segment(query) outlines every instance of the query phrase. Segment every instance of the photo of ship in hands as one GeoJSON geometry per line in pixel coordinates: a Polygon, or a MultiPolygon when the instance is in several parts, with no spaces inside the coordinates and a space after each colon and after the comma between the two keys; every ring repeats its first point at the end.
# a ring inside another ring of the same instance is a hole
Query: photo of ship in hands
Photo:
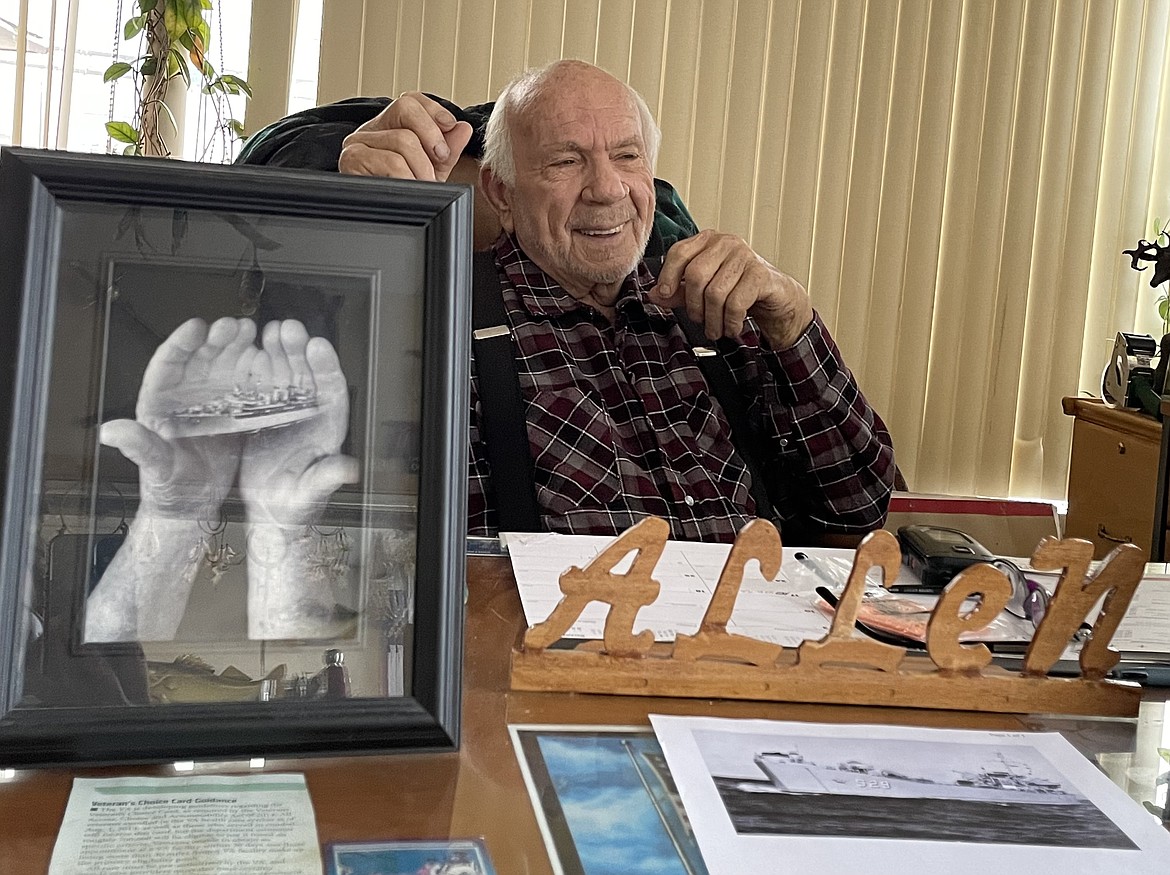
{"type": "Polygon", "coordinates": [[[205,435],[240,433],[254,433],[267,428],[278,428],[311,418],[319,412],[316,389],[290,385],[273,387],[266,390],[256,387],[246,388],[236,384],[230,393],[206,402],[190,405],[172,412],[175,437],[193,437],[205,435]]]}
{"type": "Polygon", "coordinates": [[[748,735],[695,731],[695,739],[735,832],[740,835],[796,835],[1110,848],[1135,848],[1128,836],[1035,749],[1022,745],[994,746],[850,739],[846,745],[812,737],[748,735]]]}

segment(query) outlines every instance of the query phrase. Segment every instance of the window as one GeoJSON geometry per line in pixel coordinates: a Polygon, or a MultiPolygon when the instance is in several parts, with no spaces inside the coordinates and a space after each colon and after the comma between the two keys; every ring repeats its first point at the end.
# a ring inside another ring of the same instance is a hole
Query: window
{"type": "MultiPolygon", "coordinates": [[[[137,12],[133,0],[51,0],[0,0],[0,95],[13,95],[12,101],[0,98],[0,143],[86,152],[121,151],[121,144],[110,142],[104,124],[111,119],[132,120],[134,108],[134,88],[128,76],[112,84],[103,82],[104,71],[115,60],[132,62],[140,51],[141,38],[123,39],[125,21],[137,12]],[[25,52],[17,51],[23,32],[25,52]]],[[[212,38],[208,57],[219,72],[246,77],[251,17],[251,0],[233,0],[216,4],[210,19],[212,38]]],[[[202,94],[195,80],[179,114],[184,136],[174,155],[192,160],[222,161],[234,154],[239,145],[213,134],[217,121],[210,101],[202,94]]],[[[231,117],[243,118],[243,97],[229,97],[231,117]]]]}
{"type": "Polygon", "coordinates": [[[299,0],[295,39],[293,49],[292,80],[288,98],[287,111],[291,114],[317,105],[317,91],[323,5],[323,0],[299,0]]]}

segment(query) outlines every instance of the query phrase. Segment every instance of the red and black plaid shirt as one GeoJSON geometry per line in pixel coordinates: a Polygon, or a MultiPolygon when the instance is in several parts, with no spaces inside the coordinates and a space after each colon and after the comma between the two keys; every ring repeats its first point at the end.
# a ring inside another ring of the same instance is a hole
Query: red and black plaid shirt
{"type": "MultiPolygon", "coordinates": [[[[729,542],[755,514],[748,471],[732,444],[727,420],[705,381],[673,313],[650,302],[647,295],[655,280],[644,265],[625,281],[612,325],[602,314],[573,298],[527,258],[506,233],[495,244],[495,257],[514,341],[540,514],[547,530],[567,533],[615,535],[650,514],[670,522],[671,538],[729,542]]],[[[724,353],[752,420],[760,429],[772,458],[767,466],[770,491],[779,523],[791,521],[805,532],[863,533],[884,522],[895,471],[892,443],[883,421],[868,405],[818,315],[793,347],[774,353],[750,321],[732,351],[724,353]]],[[[496,514],[485,447],[481,440],[478,384],[473,361],[471,391],[469,534],[495,534],[496,514]]]]}

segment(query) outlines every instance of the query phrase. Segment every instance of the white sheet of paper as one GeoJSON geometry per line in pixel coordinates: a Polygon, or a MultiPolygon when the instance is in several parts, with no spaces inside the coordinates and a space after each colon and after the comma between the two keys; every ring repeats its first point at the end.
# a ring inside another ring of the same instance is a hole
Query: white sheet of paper
{"type": "Polygon", "coordinates": [[[75,778],[49,867],[49,875],[226,875],[244,872],[266,875],[321,875],[322,862],[310,797],[302,774],[250,774],[238,776],[127,777],[99,779],[75,778]]]}
{"type": "Polygon", "coordinates": [[[1165,875],[1170,854],[1170,832],[1056,733],[991,732],[870,725],[844,725],[650,715],[651,720],[711,875],[739,875],[744,872],[864,872],[868,875],[904,875],[909,870],[956,875],[986,875],[990,872],[1030,872],[1069,875],[1110,872],[1132,875],[1165,875]]]}
{"type": "Polygon", "coordinates": [[[1112,648],[1128,652],[1155,653],[1166,654],[1170,649],[1170,577],[1155,581],[1143,578],[1126,613],[1112,639],[1112,648]]]}
{"type": "MultiPolygon", "coordinates": [[[[829,618],[815,607],[815,587],[826,583],[792,557],[795,551],[785,548],[781,571],[775,582],[764,579],[756,562],[748,563],[728,629],[732,632],[793,648],[804,640],[821,638],[828,632],[829,618]]],[[[639,611],[633,630],[653,629],[656,641],[672,641],[677,633],[693,634],[697,630],[730,550],[730,545],[668,541],[652,577],[662,585],[657,601],[639,611]]],[[[559,576],[572,566],[583,568],[614,540],[609,536],[508,533],[507,545],[529,627],[546,620],[562,597],[559,576]]],[[[566,633],[566,638],[602,639],[607,607],[594,601],[566,633]]],[[[852,560],[853,550],[809,550],[829,560],[836,554],[846,559],[845,574],[852,560]]],[[[628,569],[634,557],[631,553],[614,571],[620,574],[628,569]]]]}
{"type": "MultiPolygon", "coordinates": [[[[828,585],[827,576],[838,586],[845,584],[855,552],[847,549],[785,548],[780,573],[774,582],[764,579],[756,562],[748,562],[728,631],[788,647],[797,647],[804,639],[820,639],[828,632],[830,618],[816,607],[815,587],[828,585]],[[817,560],[821,573],[794,557],[801,552],[817,560]]],[[[677,633],[693,634],[698,628],[731,548],[728,544],[668,541],[652,576],[662,585],[657,601],[639,611],[633,630],[653,629],[657,641],[672,641],[677,633]]],[[[572,566],[582,568],[614,540],[606,536],[507,533],[505,538],[529,627],[546,620],[562,597],[558,577],[572,566]]],[[[596,602],[589,605],[564,637],[579,639],[602,639],[607,606],[596,602]]],[[[632,553],[614,570],[618,574],[628,569],[634,558],[632,553]]],[[[870,572],[875,581],[880,579],[880,572],[870,572]]],[[[904,567],[899,579],[910,572],[904,567]]]]}
{"type": "MultiPolygon", "coordinates": [[[[1147,563],[1141,582],[1135,591],[1134,596],[1111,641],[1112,649],[1136,653],[1165,654],[1170,651],[1170,574],[1165,563],[1147,563]]],[[[1029,577],[1034,579],[1051,592],[1059,581],[1059,573],[1035,570],[1027,558],[1013,560],[1029,577]]],[[[1090,573],[1094,573],[1101,567],[1102,561],[1095,561],[1090,566],[1090,573]]],[[[1096,618],[1100,604],[1091,613],[1091,618],[1096,618]]]]}

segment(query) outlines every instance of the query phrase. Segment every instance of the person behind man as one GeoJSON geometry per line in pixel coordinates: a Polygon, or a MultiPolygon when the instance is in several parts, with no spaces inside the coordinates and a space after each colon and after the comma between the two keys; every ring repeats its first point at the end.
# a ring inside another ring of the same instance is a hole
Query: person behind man
{"type": "MultiPolygon", "coordinates": [[[[655,213],[654,165],[660,134],[644,101],[633,89],[591,64],[560,61],[517,77],[499,96],[487,126],[478,188],[498,217],[502,231],[492,250],[516,350],[542,523],[553,532],[617,534],[648,514],[666,519],[674,538],[729,541],[755,513],[747,468],[730,440],[727,421],[704,381],[672,308],[683,308],[725,356],[767,457],[760,462],[786,543],[812,542],[827,534],[861,534],[883,524],[895,471],[892,443],[885,424],[869,406],[800,283],[763,260],[738,236],[706,230],[671,245],[656,280],[642,261],[655,213]]],[[[446,181],[473,132],[436,101],[416,92],[401,97],[345,139],[338,166],[341,172],[446,181]]],[[[478,392],[473,368],[468,532],[485,535],[495,530],[494,497],[480,427],[478,392]]]]}

